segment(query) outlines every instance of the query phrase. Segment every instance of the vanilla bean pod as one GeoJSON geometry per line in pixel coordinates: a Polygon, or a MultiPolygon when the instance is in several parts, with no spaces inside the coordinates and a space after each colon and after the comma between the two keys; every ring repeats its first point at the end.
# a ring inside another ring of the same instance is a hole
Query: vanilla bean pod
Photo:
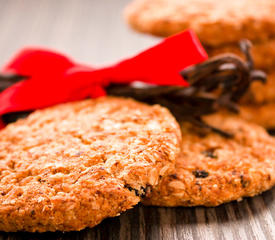
{"type": "Polygon", "coordinates": [[[0,74],[0,92],[4,90],[14,84],[22,80],[27,78],[28,77],[22,76],[21,76],[13,74],[0,74]]]}
{"type": "Polygon", "coordinates": [[[30,111],[22,111],[20,112],[16,112],[12,113],[4,114],[2,117],[3,122],[7,124],[10,123],[17,121],[18,119],[25,118],[32,112],[30,111]]]}
{"type": "MultiPolygon", "coordinates": [[[[20,81],[28,78],[29,77],[19,75],[11,74],[0,74],[0,92],[1,92],[12,85],[15,84],[20,81]]],[[[25,111],[23,112],[18,112],[6,114],[5,113],[2,117],[3,122],[7,124],[15,121],[21,118],[24,118],[28,116],[31,112],[32,111],[25,111]]]]}
{"type": "Polygon", "coordinates": [[[188,121],[203,128],[207,128],[226,137],[232,136],[231,134],[209,125],[202,120],[202,116],[216,112],[221,108],[224,107],[233,112],[238,113],[238,102],[243,95],[247,92],[252,82],[257,81],[266,82],[266,74],[258,70],[254,70],[254,64],[253,59],[250,53],[250,42],[246,40],[240,41],[240,47],[246,59],[246,61],[233,54],[222,54],[212,58],[200,64],[184,69],[181,73],[182,77],[189,82],[190,87],[186,88],[176,87],[154,87],[150,86],[146,88],[136,88],[131,86],[121,85],[112,85],[107,88],[107,92],[111,95],[132,97],[140,101],[146,102],[150,104],[154,104],[158,103],[168,108],[174,114],[178,121],[188,121]]]}

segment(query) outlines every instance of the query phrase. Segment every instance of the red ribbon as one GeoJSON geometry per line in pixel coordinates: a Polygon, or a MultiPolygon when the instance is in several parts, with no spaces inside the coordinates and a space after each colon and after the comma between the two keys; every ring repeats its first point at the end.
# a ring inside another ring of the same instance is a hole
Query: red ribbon
{"type": "Polygon", "coordinates": [[[0,116],[7,113],[39,109],[54,105],[60,103],[79,100],[89,97],[95,98],[106,95],[104,88],[111,83],[122,83],[128,84],[134,81],[141,81],[147,83],[159,85],[175,85],[188,86],[187,82],[183,80],[179,73],[180,71],[188,66],[199,63],[207,59],[207,55],[195,34],[190,30],[173,36],[131,58],[122,61],[114,65],[98,69],[75,62],[63,55],[52,51],[41,49],[29,48],[21,50],[6,66],[3,70],[3,73],[9,73],[27,76],[28,78],[17,83],[6,89],[0,93],[0,116]]]}

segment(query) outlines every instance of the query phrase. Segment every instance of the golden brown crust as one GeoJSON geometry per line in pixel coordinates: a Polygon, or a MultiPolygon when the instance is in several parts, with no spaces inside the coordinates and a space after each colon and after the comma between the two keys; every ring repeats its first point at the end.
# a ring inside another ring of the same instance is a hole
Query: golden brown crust
{"type": "Polygon", "coordinates": [[[275,129],[275,102],[272,102],[261,105],[254,104],[246,105],[242,105],[240,108],[240,113],[241,117],[249,121],[259,125],[267,129],[275,129]]]}
{"type": "Polygon", "coordinates": [[[249,123],[237,116],[232,116],[220,113],[205,118],[213,125],[235,134],[234,139],[226,139],[217,134],[211,133],[205,136],[199,136],[193,126],[186,123],[182,124],[182,132],[183,136],[181,157],[177,160],[175,173],[163,178],[158,186],[154,188],[149,198],[145,199],[143,203],[148,205],[169,206],[194,206],[198,205],[215,206],[227,202],[240,199],[247,196],[253,196],[271,188],[275,183],[275,139],[269,136],[264,129],[256,125],[249,123]]]}
{"type": "MultiPolygon", "coordinates": [[[[255,66],[257,69],[261,69],[269,73],[274,72],[275,68],[275,40],[273,39],[272,39],[267,41],[259,43],[255,43],[251,49],[251,54],[252,52],[254,63],[255,61],[255,66]]],[[[243,58],[243,55],[240,50],[239,43],[240,38],[237,42],[233,44],[229,44],[217,47],[216,48],[210,47],[205,46],[206,50],[210,57],[223,53],[228,53],[228,52],[237,54],[238,55],[243,58]]]]}
{"type": "Polygon", "coordinates": [[[275,17],[274,13],[275,7],[275,2],[272,0],[253,1],[249,0],[230,0],[232,1],[222,0],[217,1],[215,0],[135,0],[125,9],[125,15],[128,22],[133,28],[139,31],[152,34],[159,36],[169,36],[189,28],[193,29],[196,32],[203,43],[210,46],[216,46],[239,41],[242,38],[247,38],[256,41],[264,41],[275,37],[275,17]]]}
{"type": "Polygon", "coordinates": [[[98,99],[65,104],[34,112],[28,118],[9,125],[4,130],[0,131],[0,230],[5,231],[67,231],[78,230],[96,225],[105,218],[115,216],[137,204],[141,200],[139,196],[144,192],[147,186],[153,186],[157,184],[160,176],[168,174],[174,167],[175,159],[179,151],[180,129],[172,115],[165,109],[159,106],[150,106],[128,99],[107,97],[98,99]]]}

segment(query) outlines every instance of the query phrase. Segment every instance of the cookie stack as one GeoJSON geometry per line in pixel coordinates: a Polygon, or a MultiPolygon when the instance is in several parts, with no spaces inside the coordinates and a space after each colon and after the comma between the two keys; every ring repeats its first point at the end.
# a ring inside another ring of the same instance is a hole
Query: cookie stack
{"type": "MultiPolygon", "coordinates": [[[[272,46],[272,39],[275,33],[272,11],[275,7],[271,0],[256,1],[252,7],[250,0],[240,2],[236,0],[231,2],[208,0],[203,1],[187,0],[183,2],[179,0],[140,0],[131,5],[127,11],[129,22],[139,30],[163,36],[169,35],[187,28],[193,28],[198,34],[211,55],[229,51],[240,54],[237,45],[240,39],[246,37],[255,42],[254,54],[256,65],[265,69],[270,75],[268,86],[256,85],[252,86],[252,90],[242,100],[242,116],[226,112],[218,108],[210,108],[210,112],[200,110],[207,105],[220,105],[210,97],[204,105],[192,102],[186,105],[191,92],[203,92],[193,91],[195,86],[180,89],[186,96],[179,93],[179,88],[172,88],[177,94],[169,100],[167,87],[161,99],[156,93],[152,94],[153,85],[147,89],[148,99],[144,98],[144,94],[136,95],[150,105],[128,98],[110,96],[67,103],[35,111],[26,118],[7,125],[0,133],[0,230],[9,232],[18,231],[42,232],[49,231],[74,231],[97,225],[105,218],[117,216],[141,202],[146,205],[165,206],[216,206],[226,202],[254,196],[275,186],[275,139],[269,135],[263,127],[244,119],[243,116],[266,127],[275,127],[274,111],[275,99],[272,88],[275,84],[272,78],[272,51],[267,50],[268,46],[272,46]],[[191,116],[196,109],[204,114],[191,116]],[[185,117],[183,112],[192,105],[185,117]],[[164,106],[152,105],[158,101],[164,106]]],[[[204,89],[215,92],[213,81],[208,81],[204,89]]],[[[223,90],[228,89],[228,85],[222,82],[223,90]]],[[[243,86],[243,82],[239,83],[237,88],[243,86]]],[[[223,96],[228,92],[220,91],[223,96]]],[[[247,79],[251,79],[250,70],[247,79]]]]}
{"type": "Polygon", "coordinates": [[[116,216],[138,204],[141,200],[144,204],[164,206],[193,206],[197,205],[214,206],[246,196],[253,196],[272,187],[275,183],[275,142],[262,127],[249,123],[237,116],[232,116],[227,113],[219,113],[209,116],[205,120],[225,131],[233,133],[234,137],[229,139],[214,132],[202,133],[193,123],[182,123],[181,128],[168,110],[157,105],[151,106],[129,99],[112,97],[105,97],[94,100],[87,100],[59,105],[34,112],[30,116],[9,125],[0,132],[0,230],[9,232],[20,231],[74,231],[99,224],[104,218],[116,216]]]}
{"type": "Polygon", "coordinates": [[[257,123],[267,128],[275,128],[275,122],[274,114],[275,110],[275,18],[274,14],[275,6],[275,2],[271,0],[256,1],[246,0],[241,1],[237,0],[228,1],[224,0],[153,0],[136,0],[127,7],[125,13],[127,20],[132,27],[138,31],[152,34],[158,36],[169,36],[189,28],[193,29],[197,34],[208,52],[209,56],[213,56],[221,53],[230,52],[242,56],[239,46],[240,40],[245,38],[250,40],[253,44],[252,52],[256,67],[265,71],[268,75],[268,81],[266,85],[256,83],[252,86],[251,90],[243,100],[242,113],[243,117],[249,120],[257,123]]]}

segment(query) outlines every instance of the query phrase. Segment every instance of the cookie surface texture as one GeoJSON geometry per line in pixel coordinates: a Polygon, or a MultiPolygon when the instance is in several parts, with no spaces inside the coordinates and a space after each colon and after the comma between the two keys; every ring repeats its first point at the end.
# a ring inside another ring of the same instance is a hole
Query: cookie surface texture
{"type": "Polygon", "coordinates": [[[261,126],[267,129],[275,129],[275,116],[274,118],[275,112],[275,102],[270,102],[270,103],[255,105],[257,104],[243,105],[240,108],[240,116],[248,121],[252,122],[261,126]]]}
{"type": "Polygon", "coordinates": [[[105,218],[115,216],[137,204],[148,188],[157,184],[160,176],[164,176],[174,168],[176,157],[180,149],[179,144],[181,136],[178,124],[168,110],[159,106],[150,106],[128,99],[107,97],[94,100],[88,100],[60,105],[34,112],[27,118],[9,125],[0,132],[0,231],[67,231],[78,230],[98,224],[105,218]]]}
{"type": "Polygon", "coordinates": [[[237,116],[233,116],[226,114],[217,114],[206,117],[211,124],[234,134],[234,138],[228,139],[214,133],[210,133],[204,136],[196,133],[196,129],[189,124],[182,124],[182,130],[183,138],[181,155],[178,159],[176,165],[176,172],[162,179],[159,185],[153,189],[150,197],[145,199],[143,203],[147,205],[170,206],[195,206],[199,205],[210,206],[216,206],[229,201],[238,200],[244,197],[256,195],[271,188],[275,183],[275,139],[269,136],[264,129],[256,125],[249,123],[237,116]]]}
{"type": "Polygon", "coordinates": [[[127,6],[125,10],[125,16],[129,24],[138,31],[160,36],[169,36],[189,28],[193,29],[204,44],[211,46],[217,46],[239,41],[242,38],[247,38],[254,41],[264,41],[275,37],[275,17],[274,13],[275,7],[275,1],[271,0],[252,1],[250,0],[232,0],[230,1],[224,0],[139,0],[135,0],[127,6]]]}

